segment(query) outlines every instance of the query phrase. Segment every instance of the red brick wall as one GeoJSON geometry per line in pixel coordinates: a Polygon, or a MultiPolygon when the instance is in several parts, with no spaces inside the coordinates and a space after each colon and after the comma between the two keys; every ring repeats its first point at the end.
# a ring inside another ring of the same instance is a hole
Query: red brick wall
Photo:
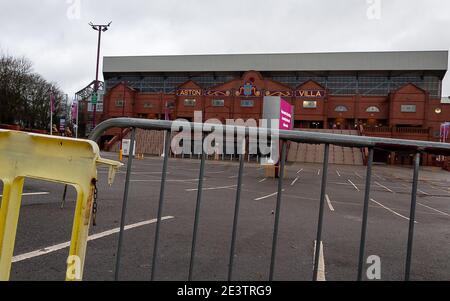
{"type": "Polygon", "coordinates": [[[389,136],[397,138],[431,140],[442,122],[450,120],[450,104],[440,104],[440,100],[430,99],[428,93],[411,84],[406,85],[390,95],[385,97],[355,95],[347,96],[329,95],[329,91],[314,81],[309,81],[292,90],[291,88],[270,79],[264,79],[260,73],[255,71],[248,71],[241,77],[210,89],[224,95],[210,96],[205,95],[204,90],[193,81],[189,81],[180,86],[179,89],[197,89],[202,91],[201,96],[178,96],[174,94],[163,95],[158,93],[140,93],[130,88],[124,88],[123,83],[113,87],[105,97],[104,113],[100,115],[102,119],[123,116],[122,107],[116,106],[116,100],[125,99],[125,116],[164,119],[165,102],[174,103],[174,107],[171,111],[171,119],[178,118],[186,118],[193,119],[195,111],[202,111],[204,120],[215,118],[222,121],[241,118],[245,120],[251,118],[260,119],[263,111],[263,99],[267,92],[279,91],[290,94],[284,98],[295,106],[295,121],[323,121],[326,128],[328,119],[342,118],[347,119],[371,119],[382,120],[391,127],[399,125],[413,125],[424,129],[427,134],[430,127],[430,136],[420,131],[404,132],[393,131],[368,133],[368,135],[389,136]],[[246,97],[235,93],[247,82],[251,82],[258,92],[259,96],[246,97]],[[325,92],[322,98],[301,97],[295,94],[295,90],[320,90],[325,92]],[[416,104],[416,113],[405,113],[400,111],[401,105],[416,104]],[[303,100],[317,100],[317,108],[309,109],[303,108],[303,100]],[[253,107],[241,107],[241,101],[245,99],[251,99],[255,102],[253,107]],[[224,107],[215,107],[211,104],[213,99],[224,99],[224,107]],[[197,99],[194,107],[185,106],[184,99],[197,99]],[[335,108],[340,105],[347,106],[348,112],[336,112],[335,108]],[[369,106],[376,106],[381,112],[365,112],[369,106]],[[441,108],[442,112],[438,115],[435,111],[436,108],[441,108]]]}

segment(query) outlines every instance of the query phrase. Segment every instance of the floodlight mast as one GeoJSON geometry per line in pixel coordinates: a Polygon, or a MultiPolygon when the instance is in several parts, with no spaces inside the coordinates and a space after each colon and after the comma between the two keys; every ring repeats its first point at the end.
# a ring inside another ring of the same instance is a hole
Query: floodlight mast
{"type": "MultiPolygon", "coordinates": [[[[106,32],[109,28],[112,22],[107,23],[109,24],[100,25],[96,25],[91,22],[88,24],[96,31],[98,31],[98,43],[97,54],[96,73],[96,77],[94,87],[94,96],[95,94],[98,100],[98,98],[99,80],[98,82],[99,72],[100,50],[101,40],[101,36],[102,32],[106,32]]],[[[94,129],[96,125],[96,113],[97,105],[98,104],[94,103],[92,104],[93,108],[93,116],[92,129],[94,129]]]]}

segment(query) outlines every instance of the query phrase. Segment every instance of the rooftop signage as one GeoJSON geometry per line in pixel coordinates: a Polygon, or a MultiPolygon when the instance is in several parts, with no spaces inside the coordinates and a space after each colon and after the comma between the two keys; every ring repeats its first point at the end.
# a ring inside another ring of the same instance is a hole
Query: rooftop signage
{"type": "Polygon", "coordinates": [[[202,96],[202,89],[180,89],[179,91],[178,89],[176,95],[179,96],[202,96]]]}
{"type": "Polygon", "coordinates": [[[296,91],[296,95],[297,97],[306,98],[321,98],[325,97],[325,95],[326,91],[324,90],[314,89],[316,90],[305,90],[301,89],[296,91]]]}

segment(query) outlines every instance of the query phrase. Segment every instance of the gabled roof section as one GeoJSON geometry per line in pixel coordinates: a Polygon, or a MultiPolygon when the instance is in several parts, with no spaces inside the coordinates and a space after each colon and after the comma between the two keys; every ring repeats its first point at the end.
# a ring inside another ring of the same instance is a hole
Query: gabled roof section
{"type": "Polygon", "coordinates": [[[394,93],[402,93],[402,92],[410,90],[411,88],[416,91],[418,90],[422,93],[426,94],[427,92],[427,91],[412,83],[408,83],[398,88],[394,93]]]}
{"type": "Polygon", "coordinates": [[[313,80],[309,80],[301,84],[296,87],[296,90],[299,90],[303,88],[310,89],[319,89],[326,90],[326,88],[317,82],[313,80]]]}
{"type": "Polygon", "coordinates": [[[177,86],[177,88],[196,89],[201,89],[203,88],[199,86],[196,82],[192,80],[189,80],[177,86]]]}

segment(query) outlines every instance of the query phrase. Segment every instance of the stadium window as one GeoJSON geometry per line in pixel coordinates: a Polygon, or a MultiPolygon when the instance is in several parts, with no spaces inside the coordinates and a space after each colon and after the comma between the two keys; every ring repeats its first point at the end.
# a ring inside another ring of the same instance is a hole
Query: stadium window
{"type": "Polygon", "coordinates": [[[223,107],[224,105],[224,100],[222,99],[213,99],[212,102],[212,106],[215,107],[223,107]]]}
{"type": "Polygon", "coordinates": [[[416,111],[416,105],[401,105],[401,112],[404,113],[415,113],[416,111]]]}
{"type": "Polygon", "coordinates": [[[189,107],[194,107],[196,103],[196,99],[185,99],[184,102],[184,106],[189,107]]]}
{"type": "Polygon", "coordinates": [[[252,100],[241,100],[241,107],[253,107],[254,105],[254,101],[252,100]]]}
{"type": "Polygon", "coordinates": [[[317,108],[317,101],[303,101],[303,108],[312,109],[317,108]]]}
{"type": "Polygon", "coordinates": [[[348,112],[348,108],[346,106],[340,105],[341,106],[337,106],[335,109],[335,112],[348,112]]]}
{"type": "Polygon", "coordinates": [[[381,110],[377,107],[375,106],[371,106],[367,108],[366,111],[366,112],[371,113],[379,113],[380,111],[381,110]]]}
{"type": "Polygon", "coordinates": [[[118,107],[124,107],[124,100],[116,100],[115,102],[115,106],[118,107]]]}

